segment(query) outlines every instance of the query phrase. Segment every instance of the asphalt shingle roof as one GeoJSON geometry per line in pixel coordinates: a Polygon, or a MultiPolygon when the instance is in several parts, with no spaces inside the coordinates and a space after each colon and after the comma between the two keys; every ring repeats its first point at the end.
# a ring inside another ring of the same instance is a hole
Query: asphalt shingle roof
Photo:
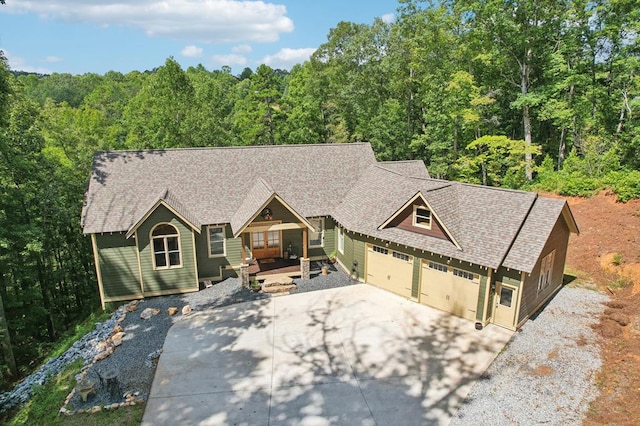
{"type": "Polygon", "coordinates": [[[502,265],[526,272],[531,271],[557,219],[562,213],[564,201],[542,198],[533,193],[430,179],[422,161],[386,162],[377,163],[369,144],[323,144],[137,151],[97,152],[94,158],[94,166],[82,214],[84,233],[124,232],[136,224],[160,198],[196,226],[230,223],[235,235],[267,201],[277,195],[302,217],[330,215],[341,225],[349,230],[391,242],[496,269],[502,265]],[[428,236],[394,227],[378,229],[417,193],[425,199],[457,245],[450,240],[428,236]]]}
{"type": "Polygon", "coordinates": [[[540,197],[536,199],[535,203],[511,249],[507,255],[503,263],[505,267],[519,270],[528,273],[532,272],[553,229],[564,208],[568,205],[565,200],[546,198],[540,197]]]}
{"type": "Polygon", "coordinates": [[[204,224],[228,223],[246,198],[248,192],[260,177],[296,211],[305,217],[328,215],[369,165],[375,164],[375,158],[369,143],[352,144],[285,145],[271,146],[177,149],[161,150],[101,152],[95,153],[93,170],[83,208],[82,221],[84,233],[125,232],[157,199],[159,192],[166,188],[180,197],[181,204],[204,224]]]}

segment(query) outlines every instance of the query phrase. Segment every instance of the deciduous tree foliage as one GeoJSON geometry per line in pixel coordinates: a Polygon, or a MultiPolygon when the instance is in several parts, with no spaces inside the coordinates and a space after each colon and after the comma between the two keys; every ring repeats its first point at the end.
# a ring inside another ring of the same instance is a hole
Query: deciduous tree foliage
{"type": "Polygon", "coordinates": [[[449,0],[439,1],[399,0],[395,22],[376,20],[370,24],[339,22],[308,61],[287,72],[264,65],[233,75],[229,67],[211,71],[201,65],[184,70],[172,57],[153,71],[78,75],[9,73],[5,60],[0,60],[0,290],[9,332],[3,329],[0,311],[0,332],[12,341],[3,347],[4,366],[11,366],[11,347],[21,370],[44,354],[50,342],[98,304],[91,250],[79,227],[79,215],[94,150],[300,143],[333,143],[369,141],[380,160],[423,159],[432,176],[507,187],[537,188],[581,195],[609,184],[626,199],[640,196],[640,75],[640,9],[636,0],[449,0]]]}

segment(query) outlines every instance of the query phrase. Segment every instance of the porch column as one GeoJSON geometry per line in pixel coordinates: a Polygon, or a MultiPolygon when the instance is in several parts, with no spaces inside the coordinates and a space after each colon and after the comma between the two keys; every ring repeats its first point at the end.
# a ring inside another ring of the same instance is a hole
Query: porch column
{"type": "Polygon", "coordinates": [[[303,229],[303,243],[302,241],[303,247],[303,253],[302,258],[305,259],[308,257],[308,253],[307,249],[308,245],[308,230],[305,226],[303,229]]]}
{"type": "Polygon", "coordinates": [[[241,246],[241,264],[245,264],[246,262],[246,254],[244,233],[243,232],[240,236],[241,246]]]}
{"type": "Polygon", "coordinates": [[[308,258],[308,230],[305,226],[303,229],[303,236],[302,240],[303,248],[303,255],[300,260],[301,274],[301,279],[310,279],[310,261],[308,258]]]}
{"type": "Polygon", "coordinates": [[[249,267],[249,265],[243,262],[240,266],[240,273],[242,284],[241,284],[243,288],[249,288],[250,284],[249,267]]]}

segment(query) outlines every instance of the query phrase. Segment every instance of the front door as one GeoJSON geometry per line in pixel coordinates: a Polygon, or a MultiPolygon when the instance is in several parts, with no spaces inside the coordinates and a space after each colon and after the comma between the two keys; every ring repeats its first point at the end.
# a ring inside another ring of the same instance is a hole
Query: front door
{"type": "Polygon", "coordinates": [[[517,289],[512,287],[506,286],[498,282],[496,285],[496,304],[494,312],[494,323],[501,326],[511,329],[514,329],[515,316],[517,300],[517,289]]]}
{"type": "Polygon", "coordinates": [[[281,251],[281,246],[280,239],[281,241],[280,231],[258,231],[256,232],[251,232],[251,244],[253,257],[257,259],[280,257],[281,251]]]}

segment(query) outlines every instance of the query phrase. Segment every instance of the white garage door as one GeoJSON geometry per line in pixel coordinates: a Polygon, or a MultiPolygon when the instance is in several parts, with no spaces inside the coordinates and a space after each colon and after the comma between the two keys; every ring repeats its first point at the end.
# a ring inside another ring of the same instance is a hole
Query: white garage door
{"type": "Polygon", "coordinates": [[[421,274],[420,301],[422,303],[470,320],[476,320],[476,313],[479,290],[479,276],[450,266],[434,262],[423,261],[421,274]]]}
{"type": "Polygon", "coordinates": [[[411,292],[413,272],[413,257],[400,252],[397,252],[386,248],[368,244],[367,249],[366,274],[366,282],[397,294],[407,298],[411,298],[411,292]]]}

